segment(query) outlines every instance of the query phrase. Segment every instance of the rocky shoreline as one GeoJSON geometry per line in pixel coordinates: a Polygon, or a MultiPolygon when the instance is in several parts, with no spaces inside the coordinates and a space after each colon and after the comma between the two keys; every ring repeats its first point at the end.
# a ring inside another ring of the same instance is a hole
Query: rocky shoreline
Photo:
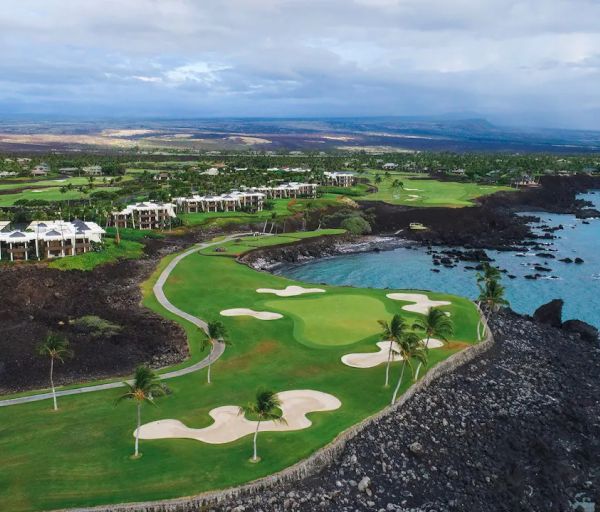
{"type": "Polygon", "coordinates": [[[600,381],[595,377],[600,363],[600,344],[515,314],[507,310],[498,314],[490,323],[496,342],[492,348],[475,360],[438,379],[423,392],[419,392],[405,406],[366,428],[347,444],[338,460],[317,475],[292,484],[286,484],[203,509],[241,512],[260,511],[357,511],[362,510],[420,512],[431,511],[591,511],[600,498],[600,381]]]}

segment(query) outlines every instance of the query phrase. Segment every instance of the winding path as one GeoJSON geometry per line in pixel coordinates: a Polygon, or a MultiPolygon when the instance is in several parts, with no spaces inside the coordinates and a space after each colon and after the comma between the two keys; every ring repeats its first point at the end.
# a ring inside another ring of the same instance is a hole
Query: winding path
{"type": "MultiPolygon", "coordinates": [[[[201,243],[176,256],[161,273],[153,288],[153,292],[160,304],[166,309],[175,315],[197,326],[206,332],[207,328],[206,322],[178,308],[169,301],[164,292],[163,287],[173,270],[182,259],[200,250],[229,241],[241,236],[246,236],[250,233],[242,233],[228,236],[217,242],[201,243]]],[[[216,343],[207,357],[196,363],[181,369],[168,372],[159,375],[160,379],[165,380],[181,376],[198,371],[208,366],[209,361],[214,362],[224,353],[225,345],[221,343],[216,343]]],[[[73,395],[122,387],[124,383],[119,381],[64,390],[56,391],[56,397],[73,395]]],[[[37,394],[10,399],[0,400],[0,407],[15,405],[53,398],[51,392],[37,394]]]]}

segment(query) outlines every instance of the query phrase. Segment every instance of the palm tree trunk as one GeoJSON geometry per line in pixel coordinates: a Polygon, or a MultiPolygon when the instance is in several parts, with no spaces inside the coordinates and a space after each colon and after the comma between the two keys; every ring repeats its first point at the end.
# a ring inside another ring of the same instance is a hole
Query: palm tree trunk
{"type": "Polygon", "coordinates": [[[141,403],[137,403],[137,426],[135,440],[135,451],[134,456],[137,457],[139,456],[139,433],[141,426],[141,403]]]}
{"type": "Polygon", "coordinates": [[[385,383],[385,387],[389,387],[389,374],[391,359],[392,353],[392,349],[393,341],[390,341],[390,347],[389,347],[387,363],[386,368],[385,383]]]}
{"type": "Polygon", "coordinates": [[[50,372],[51,390],[52,388],[53,401],[54,411],[58,410],[56,393],[53,378],[53,377],[54,358],[51,358],[50,372]]]}
{"type": "Polygon", "coordinates": [[[392,406],[395,403],[397,395],[400,389],[406,365],[406,361],[404,361],[402,367],[402,369],[401,374],[396,387],[394,391],[391,403],[392,406]]]}
{"type": "Polygon", "coordinates": [[[208,360],[208,366],[207,381],[209,385],[211,382],[211,369],[212,359],[211,361],[212,349],[210,353],[209,351],[208,360]]]}
{"type": "Polygon", "coordinates": [[[258,460],[257,451],[257,437],[261,421],[260,419],[257,424],[257,427],[254,435],[253,444],[253,461],[257,461],[258,460]]]}

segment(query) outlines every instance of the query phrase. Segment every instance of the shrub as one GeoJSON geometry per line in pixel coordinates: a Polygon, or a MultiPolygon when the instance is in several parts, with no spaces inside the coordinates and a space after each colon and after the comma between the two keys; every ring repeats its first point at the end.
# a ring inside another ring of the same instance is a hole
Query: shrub
{"type": "Polygon", "coordinates": [[[366,234],[371,233],[371,226],[367,220],[362,217],[358,215],[354,215],[345,219],[341,222],[341,228],[346,229],[349,233],[357,235],[366,234]]]}
{"type": "Polygon", "coordinates": [[[119,325],[94,315],[86,315],[70,321],[70,323],[76,331],[90,336],[93,338],[109,338],[118,334],[123,328],[119,325]]]}

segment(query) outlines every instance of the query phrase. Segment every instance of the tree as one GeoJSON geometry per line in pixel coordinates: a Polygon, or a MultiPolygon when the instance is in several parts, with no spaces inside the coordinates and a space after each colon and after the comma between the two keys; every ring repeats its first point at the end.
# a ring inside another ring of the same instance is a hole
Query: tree
{"type": "Polygon", "coordinates": [[[261,389],[257,391],[255,401],[245,406],[239,408],[239,414],[253,415],[258,417],[258,419],[253,441],[253,453],[252,462],[258,462],[259,460],[257,453],[257,437],[260,425],[262,421],[270,421],[286,423],[285,419],[278,414],[278,409],[282,403],[274,392],[269,390],[261,389]]]}
{"type": "Polygon", "coordinates": [[[154,371],[145,366],[138,366],[135,371],[133,382],[126,382],[122,383],[127,387],[127,392],[117,398],[115,405],[125,400],[135,400],[137,408],[137,426],[135,438],[135,446],[134,457],[139,457],[139,433],[141,425],[141,407],[143,403],[148,403],[155,406],[155,397],[165,395],[167,390],[165,386],[159,382],[159,378],[154,371]]]}
{"type": "Polygon", "coordinates": [[[420,336],[413,332],[405,332],[400,339],[398,345],[399,349],[398,353],[402,356],[403,361],[401,373],[392,397],[391,404],[395,403],[397,395],[400,389],[407,364],[410,368],[414,376],[414,373],[412,359],[416,359],[422,364],[427,365],[427,348],[423,343],[420,336]]]}
{"type": "Polygon", "coordinates": [[[478,299],[490,317],[500,306],[509,304],[508,300],[505,299],[505,289],[497,279],[493,278],[482,283],[478,283],[480,294],[478,299]]]}
{"type": "Polygon", "coordinates": [[[499,269],[489,264],[489,262],[482,262],[482,268],[483,272],[479,272],[476,274],[477,282],[480,283],[484,283],[488,281],[494,280],[498,280],[502,277],[499,269]]]}
{"type": "Polygon", "coordinates": [[[394,343],[398,344],[407,326],[399,314],[395,314],[390,322],[379,320],[378,322],[382,328],[381,339],[390,342],[386,366],[385,379],[385,387],[389,387],[389,371],[391,363],[393,351],[394,343]]]}
{"type": "Polygon", "coordinates": [[[54,410],[58,410],[57,400],[53,377],[54,365],[55,361],[60,361],[62,364],[66,358],[72,357],[73,353],[70,349],[68,339],[61,334],[49,332],[44,341],[37,346],[38,355],[50,357],[50,380],[52,392],[54,410]]]}
{"type": "Polygon", "coordinates": [[[359,215],[351,215],[343,220],[340,225],[344,229],[350,233],[356,235],[366,234],[371,233],[372,228],[368,221],[359,215]]]}
{"type": "Polygon", "coordinates": [[[203,351],[208,348],[210,351],[208,357],[208,366],[207,381],[210,385],[211,381],[212,350],[212,348],[218,343],[222,343],[227,346],[231,344],[227,337],[227,332],[223,323],[219,321],[215,321],[207,323],[207,329],[206,336],[201,343],[201,350],[203,351]]]}
{"type": "MultiPolygon", "coordinates": [[[[449,338],[453,335],[454,331],[453,323],[451,319],[446,313],[439,309],[433,308],[429,308],[428,311],[423,320],[416,321],[413,325],[413,329],[419,329],[425,331],[426,340],[425,345],[428,349],[430,339],[434,336],[447,343],[449,338]]],[[[417,379],[421,368],[421,364],[420,362],[415,374],[415,380],[417,379]]]]}

